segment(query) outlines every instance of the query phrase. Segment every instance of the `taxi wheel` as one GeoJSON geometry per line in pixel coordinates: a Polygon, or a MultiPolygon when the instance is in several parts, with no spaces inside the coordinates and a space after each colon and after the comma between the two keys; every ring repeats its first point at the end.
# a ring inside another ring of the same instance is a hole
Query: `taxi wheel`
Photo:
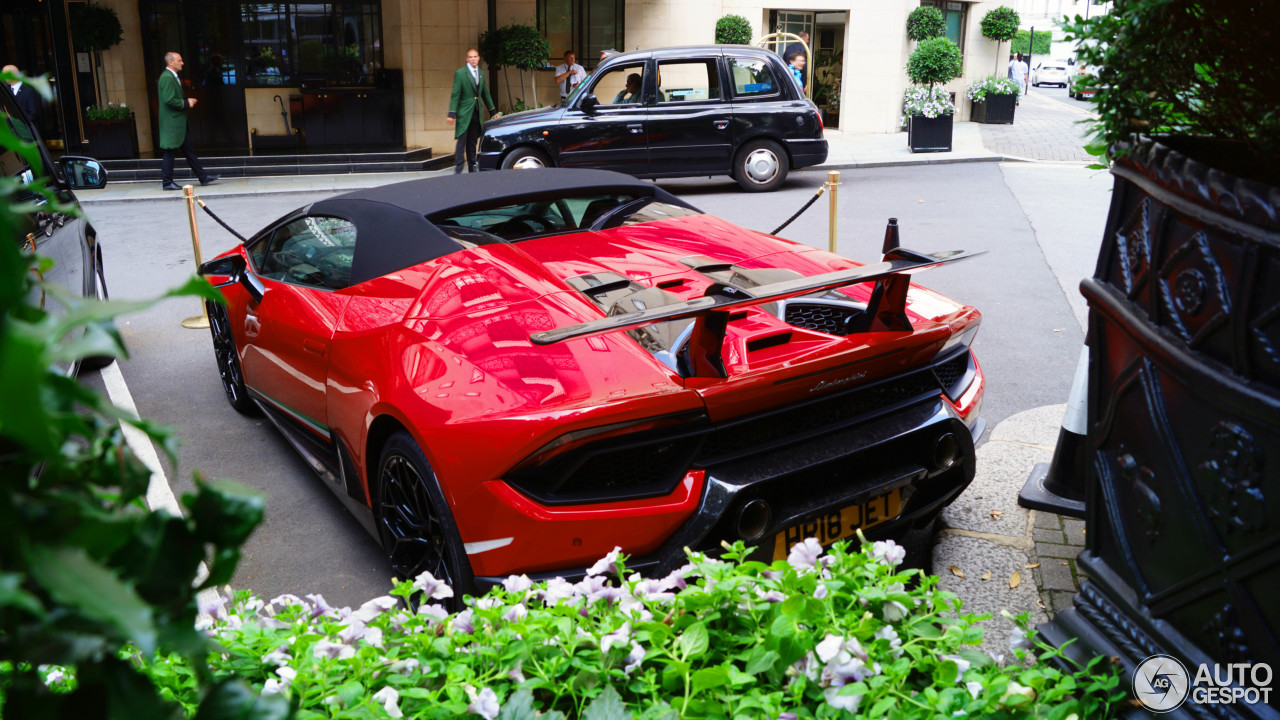
{"type": "Polygon", "coordinates": [[[758,139],[744,144],[738,152],[734,164],[734,177],[742,188],[749,192],[765,192],[774,190],[780,186],[787,176],[789,165],[788,157],[783,149],[776,143],[770,140],[758,139]]]}
{"type": "Polygon", "coordinates": [[[237,350],[231,330],[230,319],[224,304],[206,301],[206,305],[217,365],[225,395],[230,405],[241,414],[252,416],[259,414],[256,404],[249,398],[245,384],[237,350]]]}
{"type": "Polygon", "coordinates": [[[521,147],[511,152],[502,160],[502,169],[541,169],[554,166],[548,157],[540,150],[528,147],[521,147]]]}
{"type": "Polygon", "coordinates": [[[416,442],[408,432],[401,430],[391,435],[383,448],[373,495],[373,509],[378,535],[397,578],[413,580],[426,571],[453,589],[454,597],[439,602],[423,597],[421,603],[442,602],[452,611],[462,609],[462,595],[473,592],[473,580],[460,538],[430,465],[416,442]]]}

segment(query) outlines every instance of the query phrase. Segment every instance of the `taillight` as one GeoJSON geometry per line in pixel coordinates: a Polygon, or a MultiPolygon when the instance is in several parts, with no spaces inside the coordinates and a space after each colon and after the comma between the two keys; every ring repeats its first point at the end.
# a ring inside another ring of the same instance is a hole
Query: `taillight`
{"type": "Polygon", "coordinates": [[[823,114],[819,111],[817,115],[819,123],[819,127],[820,135],[824,132],[825,127],[823,119],[823,114]]]}

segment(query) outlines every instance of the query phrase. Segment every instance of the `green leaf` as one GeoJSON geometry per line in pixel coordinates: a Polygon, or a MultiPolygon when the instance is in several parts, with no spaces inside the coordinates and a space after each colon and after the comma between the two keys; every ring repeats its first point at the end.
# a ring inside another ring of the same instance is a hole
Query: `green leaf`
{"type": "Polygon", "coordinates": [[[709,646],[709,636],[705,625],[700,622],[696,622],[684,630],[677,642],[683,658],[687,659],[699,656],[706,652],[709,646]]]}
{"type": "Polygon", "coordinates": [[[154,653],[156,648],[156,634],[151,607],[138,596],[134,589],[122,581],[113,571],[94,561],[83,549],[63,547],[55,548],[38,545],[28,548],[27,555],[31,574],[57,601],[76,610],[91,620],[109,625],[122,640],[129,640],[146,654],[154,653]]]}
{"type": "Polygon", "coordinates": [[[360,702],[364,697],[366,693],[364,686],[358,681],[352,680],[343,684],[336,688],[335,692],[342,701],[344,706],[351,707],[360,702]]]}
{"type": "Polygon", "coordinates": [[[288,699],[282,695],[260,695],[239,678],[224,681],[214,686],[202,700],[193,720],[287,720],[292,714],[288,699]]]}
{"type": "Polygon", "coordinates": [[[40,618],[44,616],[44,609],[37,598],[21,588],[23,576],[15,573],[2,573],[0,577],[0,608],[16,608],[40,618]]]}
{"type": "Polygon", "coordinates": [[[189,508],[191,517],[195,521],[197,537],[221,547],[237,547],[243,543],[262,520],[265,505],[264,496],[259,492],[238,483],[226,480],[210,483],[196,477],[198,491],[195,495],[187,494],[182,498],[189,508]]]}
{"type": "Polygon", "coordinates": [[[775,664],[780,656],[774,651],[758,647],[746,665],[746,673],[753,675],[771,669],[775,664]]]}
{"type": "Polygon", "coordinates": [[[539,716],[534,707],[532,691],[527,688],[521,688],[511,695],[502,706],[498,716],[498,720],[533,720],[539,716]]]}
{"type": "Polygon", "coordinates": [[[631,720],[632,716],[627,710],[618,694],[613,687],[609,686],[583,710],[582,720],[631,720]]]}
{"type": "Polygon", "coordinates": [[[955,683],[959,674],[959,669],[957,663],[953,660],[946,660],[935,666],[933,673],[934,680],[938,685],[948,686],[955,683]]]}
{"type": "Polygon", "coordinates": [[[728,684],[730,678],[728,670],[723,666],[719,666],[711,668],[706,668],[696,671],[692,677],[693,693],[696,694],[704,690],[717,687],[728,684]]]}

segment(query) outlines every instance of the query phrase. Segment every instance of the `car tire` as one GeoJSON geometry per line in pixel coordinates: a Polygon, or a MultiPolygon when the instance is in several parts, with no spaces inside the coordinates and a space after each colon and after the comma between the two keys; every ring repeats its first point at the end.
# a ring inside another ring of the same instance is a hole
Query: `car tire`
{"type": "Polygon", "coordinates": [[[775,190],[785,181],[789,168],[789,160],[787,154],[777,143],[770,140],[760,139],[746,142],[736,154],[733,169],[733,175],[742,189],[749,192],[767,192],[775,190]]]}
{"type": "Polygon", "coordinates": [[[376,484],[373,489],[373,511],[378,537],[389,559],[396,578],[412,580],[425,571],[451,586],[455,595],[444,603],[452,611],[463,609],[462,596],[474,592],[474,578],[462,547],[461,539],[430,464],[418,444],[407,431],[401,430],[392,434],[384,445],[379,459],[376,484]]]}
{"type": "Polygon", "coordinates": [[[238,354],[231,328],[230,319],[224,304],[206,301],[206,307],[218,370],[225,395],[230,405],[241,414],[255,416],[259,414],[259,409],[248,395],[238,354]]]}
{"type": "MultiPolygon", "coordinates": [[[[96,301],[107,301],[109,297],[102,271],[100,251],[95,247],[94,252],[94,266],[91,278],[93,282],[96,301]]],[[[81,361],[77,373],[100,370],[115,362],[116,357],[108,355],[94,355],[85,357],[81,361]]]]}
{"type": "Polygon", "coordinates": [[[554,166],[553,164],[543,151],[530,147],[522,147],[516,149],[504,157],[501,165],[502,169],[540,169],[554,166]]]}

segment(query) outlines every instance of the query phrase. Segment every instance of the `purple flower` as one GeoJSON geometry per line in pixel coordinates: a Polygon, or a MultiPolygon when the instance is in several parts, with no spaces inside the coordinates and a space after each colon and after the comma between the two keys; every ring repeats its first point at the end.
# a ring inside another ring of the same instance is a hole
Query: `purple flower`
{"type": "Polygon", "coordinates": [[[629,622],[624,622],[622,626],[613,632],[605,635],[601,638],[601,653],[608,653],[611,646],[616,645],[626,646],[631,639],[631,628],[629,622]]]}
{"type": "Polygon", "coordinates": [[[819,659],[824,663],[828,663],[832,661],[843,662],[848,658],[858,658],[864,660],[868,658],[855,637],[847,639],[831,634],[827,634],[823,641],[816,646],[815,651],[819,659]]]}
{"type": "Polygon", "coordinates": [[[431,625],[443,622],[449,615],[448,611],[442,606],[437,604],[432,604],[428,605],[421,605],[417,612],[418,616],[427,618],[426,622],[431,625]]]}
{"type": "Polygon", "coordinates": [[[901,603],[897,601],[889,601],[884,604],[882,612],[884,622],[889,623],[897,622],[905,618],[908,613],[907,608],[901,603]]]}
{"type": "Polygon", "coordinates": [[[504,620],[510,623],[520,622],[526,618],[528,614],[528,610],[523,603],[518,603],[512,607],[502,616],[504,620]]]}
{"type": "Polygon", "coordinates": [[[525,682],[526,679],[522,671],[522,659],[517,661],[516,666],[507,673],[508,678],[517,684],[525,682]]]}
{"type": "Polygon", "coordinates": [[[1034,644],[1026,632],[1020,627],[1014,627],[1009,640],[1009,646],[1011,651],[1019,651],[1017,650],[1029,651],[1034,648],[1034,644]]]}
{"type": "Polygon", "coordinates": [[[814,594],[814,598],[820,600],[825,599],[829,593],[827,586],[823,583],[819,582],[816,587],[814,594]]]}
{"type": "Polygon", "coordinates": [[[464,687],[472,702],[467,706],[467,711],[481,716],[487,720],[494,720],[500,712],[500,706],[495,692],[491,688],[485,687],[477,693],[474,687],[469,685],[464,687]]]}
{"type": "Polygon", "coordinates": [[[906,551],[904,547],[896,543],[892,540],[885,540],[883,541],[876,541],[872,546],[872,557],[881,562],[891,567],[895,567],[901,564],[905,560],[906,551]]]}
{"type": "Polygon", "coordinates": [[[627,663],[623,669],[625,674],[629,676],[632,671],[640,666],[644,658],[646,653],[644,649],[639,643],[632,641],[630,653],[628,654],[627,663]]]}
{"type": "Polygon", "coordinates": [[[613,572],[616,573],[616,566],[621,550],[620,546],[615,546],[615,548],[599,560],[588,569],[586,573],[589,577],[613,572]]]}
{"type": "Polygon", "coordinates": [[[404,716],[398,705],[399,695],[398,691],[388,686],[381,689],[373,695],[372,699],[376,702],[382,703],[385,711],[392,718],[400,718],[404,716]]]}
{"type": "Polygon", "coordinates": [[[328,640],[320,640],[313,647],[313,653],[317,658],[328,659],[347,659],[355,656],[355,649],[352,647],[343,643],[335,643],[328,640]]]}
{"type": "Polygon", "coordinates": [[[796,713],[788,712],[782,712],[775,720],[798,720],[798,716],[796,713]]]}
{"type": "Polygon", "coordinates": [[[279,666],[285,665],[289,663],[291,659],[291,655],[288,646],[281,646],[264,656],[262,660],[264,664],[273,664],[279,666]]]}
{"type": "Polygon", "coordinates": [[[443,599],[453,597],[454,593],[451,587],[442,581],[437,579],[428,571],[425,571],[414,580],[412,587],[416,590],[423,592],[426,596],[432,599],[443,599]]]}
{"type": "Polygon", "coordinates": [[[313,605],[313,609],[310,618],[315,619],[334,610],[319,593],[306,595],[306,598],[312,601],[313,605]]]}
{"type": "Polygon", "coordinates": [[[224,619],[227,617],[226,606],[228,599],[219,594],[214,594],[213,598],[208,598],[207,594],[202,593],[197,595],[198,607],[198,612],[202,614],[206,614],[218,619],[224,619]]]}
{"type": "Polygon", "coordinates": [[[398,602],[396,598],[389,596],[384,596],[372,599],[363,604],[352,616],[365,623],[367,623],[385,612],[397,606],[398,602]]]}
{"type": "Polygon", "coordinates": [[[803,573],[816,569],[824,551],[817,538],[807,538],[793,546],[786,561],[795,569],[803,573]]]}
{"type": "Polygon", "coordinates": [[[786,600],[786,595],[783,593],[777,590],[762,591],[759,587],[754,588],[757,598],[765,602],[773,604],[780,603],[786,600]]]}
{"type": "Polygon", "coordinates": [[[840,687],[831,686],[824,690],[824,697],[829,705],[835,708],[847,710],[851,713],[856,713],[864,695],[839,695],[840,687]]]}
{"type": "Polygon", "coordinates": [[[527,575],[522,575],[518,576],[512,575],[502,581],[502,585],[507,592],[514,593],[522,593],[528,590],[532,587],[532,582],[527,575]]]}
{"type": "Polygon", "coordinates": [[[451,624],[452,631],[456,633],[470,634],[474,634],[475,630],[473,622],[473,610],[470,608],[454,615],[451,624]]]}
{"type": "Polygon", "coordinates": [[[698,569],[693,563],[687,563],[668,574],[663,580],[669,589],[684,590],[687,586],[686,579],[698,569]]]}

